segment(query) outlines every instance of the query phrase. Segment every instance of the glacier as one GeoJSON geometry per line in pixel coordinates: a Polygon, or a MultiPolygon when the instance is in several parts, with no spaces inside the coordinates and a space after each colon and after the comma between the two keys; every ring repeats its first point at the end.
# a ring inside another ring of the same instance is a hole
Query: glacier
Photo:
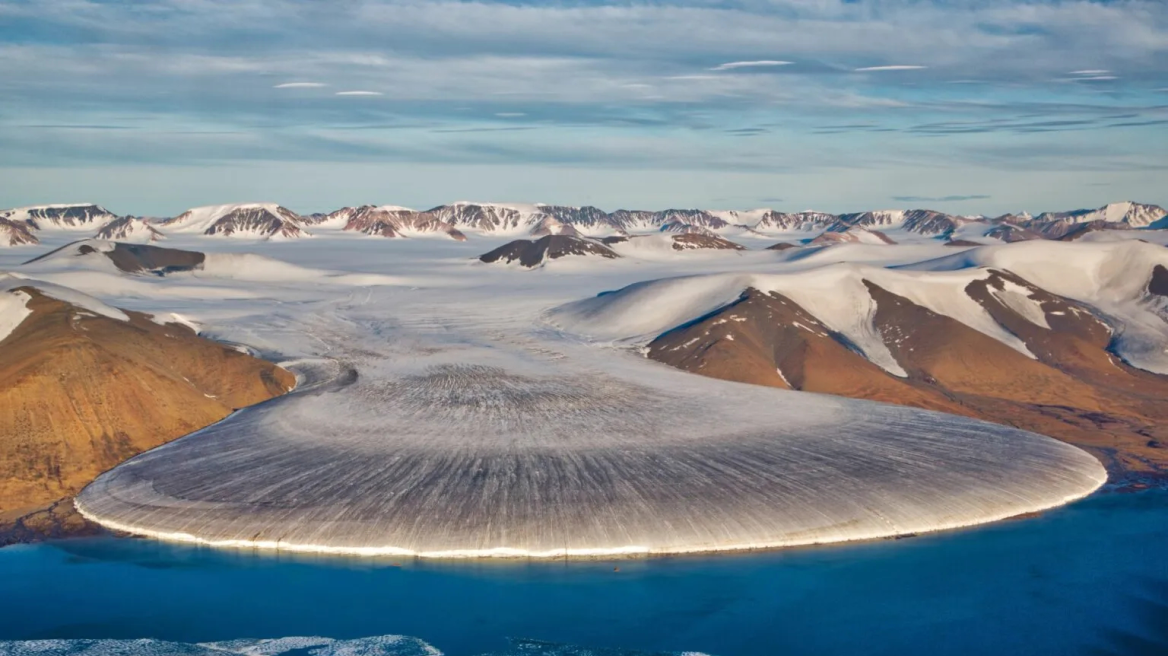
{"type": "MultiPolygon", "coordinates": [[[[1009,427],[903,407],[731,383],[689,374],[647,360],[627,344],[584,339],[547,321],[549,309],[643,280],[696,273],[771,274],[818,268],[818,257],[792,258],[773,251],[685,254],[651,259],[558,261],[537,272],[482,265],[473,260],[491,241],[319,239],[288,242],[245,242],[179,234],[169,240],[174,247],[211,252],[205,271],[136,277],[70,257],[11,266],[16,273],[77,289],[120,308],[185,317],[211,338],[246,345],[296,372],[301,382],[293,393],[234,413],[224,421],[138,456],[100,476],[75,499],[80,511],[100,524],[134,534],[225,547],[378,556],[441,558],[580,558],[759,549],[882,538],[969,526],[1049,508],[1083,497],[1102,485],[1107,475],[1097,459],[1070,445],[1009,427]]],[[[880,252],[897,264],[939,257],[951,251],[939,246],[890,251],[882,247],[834,248],[834,257],[872,264],[880,252]]]]}

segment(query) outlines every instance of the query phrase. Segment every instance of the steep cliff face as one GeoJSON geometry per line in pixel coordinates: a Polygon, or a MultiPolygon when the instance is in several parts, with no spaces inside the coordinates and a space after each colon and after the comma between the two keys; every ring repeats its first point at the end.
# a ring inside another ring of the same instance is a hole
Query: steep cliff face
{"type": "Polygon", "coordinates": [[[121,317],[100,315],[81,305],[50,296],[30,283],[1,292],[23,301],[23,317],[0,342],[0,541],[7,526],[8,530],[48,523],[50,535],[56,518],[71,521],[67,503],[54,509],[53,503],[76,493],[95,476],[130,457],[222,419],[234,410],[281,394],[294,386],[294,376],[281,368],[200,337],[187,327],[174,324],[160,325],[144,314],[126,311],[121,317]]]}

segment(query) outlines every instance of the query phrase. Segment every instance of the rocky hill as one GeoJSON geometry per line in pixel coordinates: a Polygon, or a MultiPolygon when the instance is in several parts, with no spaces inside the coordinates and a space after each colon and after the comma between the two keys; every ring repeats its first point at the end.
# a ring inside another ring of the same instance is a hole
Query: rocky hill
{"type": "Polygon", "coordinates": [[[78,292],[47,283],[0,275],[0,543],[83,527],[66,500],[97,475],[132,456],[224,418],[230,411],[282,394],[294,385],[294,377],[279,367],[202,338],[183,325],[158,323],[146,314],[119,310],[78,292]]]}
{"type": "Polygon", "coordinates": [[[594,257],[614,259],[620,256],[607,246],[597,241],[573,235],[548,235],[536,240],[514,240],[479,257],[481,261],[487,263],[507,263],[518,262],[520,266],[531,268],[540,266],[551,260],[571,256],[594,257]]]}
{"type": "Polygon", "coordinates": [[[149,243],[163,240],[165,236],[150,223],[139,217],[124,216],[110,221],[104,225],[94,234],[94,238],[114,241],[143,243],[149,243]]]}
{"type": "Polygon", "coordinates": [[[1162,401],[1168,391],[1168,249],[1141,243],[1066,245],[1032,242],[971,250],[903,271],[843,263],[783,276],[727,274],[644,283],[554,310],[548,317],[556,326],[602,339],[645,341],[647,357],[685,370],[722,379],[908,405],[986,419],[1050,435],[1087,448],[1119,470],[1168,472],[1168,410],[1162,401]]]}

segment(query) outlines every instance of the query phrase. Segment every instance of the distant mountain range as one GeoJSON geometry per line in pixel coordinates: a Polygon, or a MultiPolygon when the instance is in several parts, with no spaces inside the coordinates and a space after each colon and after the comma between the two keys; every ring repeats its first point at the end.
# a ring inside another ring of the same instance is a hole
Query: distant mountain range
{"type": "Polygon", "coordinates": [[[1168,229],[1168,212],[1160,206],[1123,201],[1092,209],[1042,213],[1036,216],[1024,213],[994,217],[954,215],[927,209],[881,210],[842,214],[808,211],[791,213],[768,209],[746,211],[689,209],[605,211],[595,207],[460,202],[424,210],[387,205],[365,205],[342,208],[330,213],[302,215],[275,203],[242,203],[193,208],[173,218],[157,219],[116,215],[95,204],[52,205],[0,210],[0,246],[15,246],[39,243],[40,233],[75,232],[102,238],[143,243],[160,240],[170,233],[277,240],[310,237],[317,231],[346,231],[386,238],[434,236],[465,241],[470,234],[524,237],[563,235],[597,238],[655,233],[698,234],[728,238],[781,238],[819,244],[842,242],[888,243],[921,238],[978,243],[1009,242],[1036,239],[1072,240],[1097,230],[1168,229]]]}

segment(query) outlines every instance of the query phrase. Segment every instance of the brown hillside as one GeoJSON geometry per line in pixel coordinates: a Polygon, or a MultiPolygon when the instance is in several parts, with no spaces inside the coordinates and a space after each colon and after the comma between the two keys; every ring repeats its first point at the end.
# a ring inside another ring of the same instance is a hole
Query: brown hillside
{"type": "MultiPolygon", "coordinates": [[[[32,287],[23,287],[31,313],[0,345],[0,543],[7,527],[10,533],[53,518],[42,515],[17,520],[74,494],[97,475],[132,456],[219,420],[237,408],[254,404],[289,390],[295,381],[292,374],[276,366],[197,336],[188,328],[175,324],[159,325],[142,313],[127,312],[129,322],[96,315],[42,294],[32,287]]],[[[60,516],[70,515],[67,508],[53,510],[60,516]]]]}
{"type": "Polygon", "coordinates": [[[1168,471],[1168,378],[1129,367],[1106,351],[1111,336],[1107,326],[1079,304],[1045,292],[1012,275],[998,272],[966,289],[1003,326],[1022,340],[1036,357],[1032,358],[947,316],[940,315],[873,284],[866,283],[878,307],[874,321],[891,353],[909,376],[897,378],[870,362],[803,308],[783,295],[748,289],[737,302],[659,337],[649,345],[648,357],[685,370],[722,379],[888,402],[976,417],[1039,432],[1091,450],[1118,471],[1168,471]],[[1046,311],[1050,329],[1038,325],[1015,313],[989,291],[1002,288],[1006,280],[1026,286],[1046,311]]]}

